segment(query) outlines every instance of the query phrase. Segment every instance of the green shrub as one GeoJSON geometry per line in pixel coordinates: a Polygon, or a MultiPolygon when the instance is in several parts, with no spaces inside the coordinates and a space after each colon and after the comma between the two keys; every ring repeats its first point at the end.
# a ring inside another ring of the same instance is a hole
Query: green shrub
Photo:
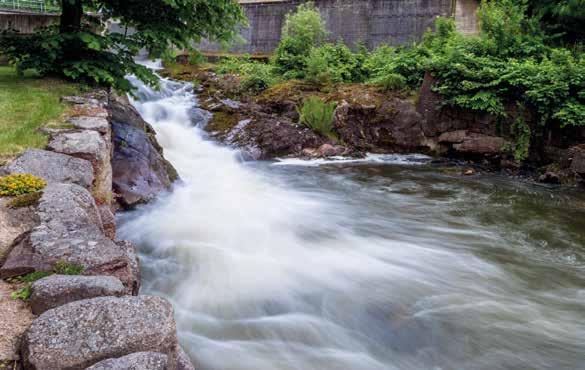
{"type": "Polygon", "coordinates": [[[327,103],[318,98],[313,96],[305,100],[303,105],[299,111],[300,123],[306,126],[316,132],[330,139],[335,140],[337,139],[332,127],[333,123],[334,111],[337,105],[333,102],[327,103]]]}
{"type": "Polygon", "coordinates": [[[299,5],[296,11],[287,15],[283,26],[281,40],[274,54],[272,62],[277,69],[277,72],[285,78],[304,78],[305,74],[307,58],[312,48],[319,45],[325,40],[327,33],[324,21],[319,12],[315,7],[313,2],[309,2],[304,4],[299,5]]]}
{"type": "Polygon", "coordinates": [[[36,205],[42,196],[43,193],[41,191],[37,191],[32,193],[24,194],[17,196],[9,201],[7,205],[10,208],[15,209],[27,207],[34,205],[36,205]]]}
{"type": "Polygon", "coordinates": [[[36,192],[42,190],[46,185],[46,181],[41,178],[28,174],[15,174],[1,177],[0,178],[0,196],[16,196],[36,192]]]}
{"type": "Polygon", "coordinates": [[[207,58],[198,50],[191,50],[189,54],[188,60],[189,64],[196,66],[207,62],[207,58]]]}
{"type": "Polygon", "coordinates": [[[371,81],[372,83],[382,87],[383,90],[387,91],[400,90],[406,88],[406,78],[400,74],[394,73],[390,73],[381,76],[371,81]]]}
{"type": "Polygon", "coordinates": [[[221,75],[226,74],[233,74],[242,77],[241,88],[245,91],[255,92],[256,93],[264,90],[271,86],[279,80],[277,77],[273,66],[265,63],[252,61],[248,55],[243,57],[231,57],[222,59],[215,68],[216,72],[221,75]]]}
{"type": "Polygon", "coordinates": [[[361,82],[363,79],[363,64],[358,55],[353,53],[345,44],[339,42],[335,44],[328,43],[316,48],[312,49],[307,59],[306,78],[313,80],[329,80],[336,83],[345,82],[361,82]]]}

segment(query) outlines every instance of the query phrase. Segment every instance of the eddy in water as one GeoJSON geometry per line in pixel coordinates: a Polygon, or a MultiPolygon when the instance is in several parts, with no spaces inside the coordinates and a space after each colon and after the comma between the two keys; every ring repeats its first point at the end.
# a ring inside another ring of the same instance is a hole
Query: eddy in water
{"type": "Polygon", "coordinates": [[[423,162],[398,156],[376,157],[355,163],[305,163],[296,161],[272,162],[241,162],[238,152],[206,140],[193,113],[198,102],[190,85],[164,80],[159,93],[137,82],[140,99],[133,102],[144,118],[154,126],[166,155],[179,172],[182,180],[169,195],[122,218],[121,235],[140,245],[144,292],[165,297],[174,304],[181,342],[201,370],[334,370],[431,369],[458,370],[585,369],[585,271],[584,266],[585,218],[581,210],[570,206],[582,198],[556,195],[553,191],[496,178],[464,179],[447,176],[423,162]]]}

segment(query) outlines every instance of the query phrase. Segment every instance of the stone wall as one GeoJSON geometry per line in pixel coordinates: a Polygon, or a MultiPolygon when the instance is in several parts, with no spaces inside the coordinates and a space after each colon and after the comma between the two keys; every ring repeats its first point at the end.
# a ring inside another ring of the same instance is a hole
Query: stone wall
{"type": "MultiPolygon", "coordinates": [[[[466,33],[473,33],[476,29],[475,11],[478,1],[472,0],[317,0],[316,4],[325,19],[330,35],[331,41],[341,40],[351,46],[363,43],[371,49],[383,43],[402,45],[418,40],[428,28],[432,26],[437,16],[451,16],[455,13],[457,22],[466,33]]],[[[240,53],[250,53],[254,54],[271,53],[276,47],[280,39],[282,25],[286,14],[293,11],[303,0],[286,0],[256,1],[240,1],[249,19],[249,27],[241,30],[241,35],[246,42],[234,45],[229,51],[240,53]]],[[[221,45],[205,41],[199,47],[206,52],[215,52],[222,51],[221,45]]]]}

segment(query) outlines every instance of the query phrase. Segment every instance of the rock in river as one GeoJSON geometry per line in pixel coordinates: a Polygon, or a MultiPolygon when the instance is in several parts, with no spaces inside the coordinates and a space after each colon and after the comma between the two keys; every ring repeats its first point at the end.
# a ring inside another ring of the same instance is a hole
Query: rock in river
{"type": "Polygon", "coordinates": [[[88,370],[167,370],[168,360],[166,355],[155,352],[140,352],[114,359],[110,359],[102,361],[86,369],[88,370]]]}

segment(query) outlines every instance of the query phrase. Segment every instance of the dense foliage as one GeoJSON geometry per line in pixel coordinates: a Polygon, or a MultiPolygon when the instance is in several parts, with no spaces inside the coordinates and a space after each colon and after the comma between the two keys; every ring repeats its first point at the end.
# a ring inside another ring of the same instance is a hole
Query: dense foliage
{"type": "MultiPolygon", "coordinates": [[[[370,52],[361,47],[354,52],[341,42],[334,44],[326,43],[327,32],[318,10],[310,3],[300,6],[296,12],[287,16],[281,42],[270,65],[255,67],[265,73],[256,73],[265,83],[257,84],[258,90],[283,78],[301,78],[317,84],[363,82],[378,85],[384,90],[419,89],[427,72],[433,77],[433,89],[442,96],[445,105],[491,114],[507,122],[513,122],[507,130],[516,140],[510,150],[518,160],[527,158],[531,139],[549,125],[564,127],[585,125],[585,55],[582,51],[583,23],[585,19],[585,3],[581,0],[560,1],[556,0],[483,0],[479,10],[480,32],[477,36],[464,36],[457,32],[453,19],[437,18],[434,31],[427,32],[421,41],[408,47],[392,47],[383,45],[370,52]]],[[[251,70],[250,61],[245,61],[245,69],[251,70]]]]}
{"type": "Polygon", "coordinates": [[[43,75],[59,75],[70,79],[114,87],[127,92],[131,87],[124,77],[128,74],[132,74],[149,83],[155,83],[154,76],[150,70],[134,62],[134,58],[142,48],[157,56],[162,56],[170,52],[172,47],[189,49],[193,43],[205,38],[220,40],[228,40],[234,36],[236,26],[244,21],[243,11],[235,0],[184,0],[180,1],[162,0],[146,1],[132,0],[128,1],[106,0],[62,0],[62,14],[59,27],[46,28],[31,36],[25,36],[5,31],[0,39],[0,49],[19,70],[33,68],[43,75]],[[98,11],[103,19],[115,19],[120,22],[121,32],[113,32],[101,29],[101,25],[97,24],[94,18],[84,16],[84,10],[87,6],[98,11]],[[128,32],[129,27],[136,32],[128,32]]]}

